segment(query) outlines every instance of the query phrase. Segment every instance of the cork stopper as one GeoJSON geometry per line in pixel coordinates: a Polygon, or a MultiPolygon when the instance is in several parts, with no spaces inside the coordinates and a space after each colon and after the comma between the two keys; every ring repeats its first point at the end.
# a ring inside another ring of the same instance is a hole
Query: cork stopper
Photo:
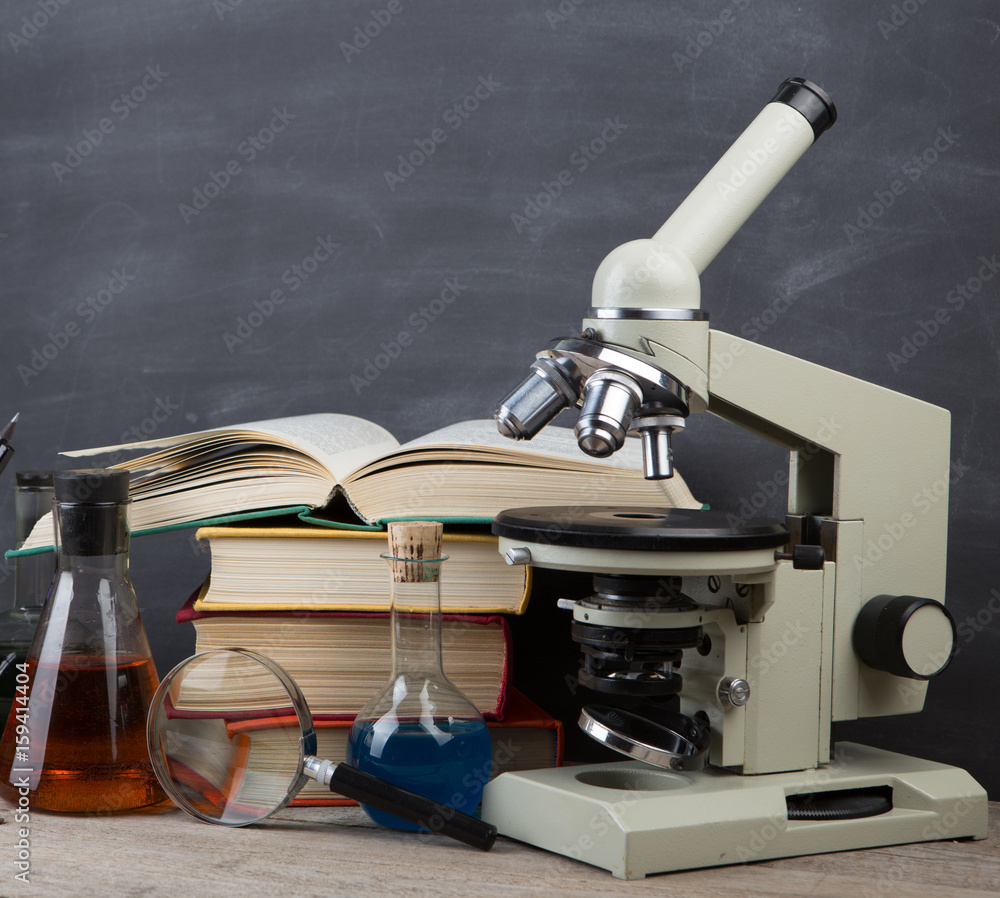
{"type": "Polygon", "coordinates": [[[442,558],[442,542],[443,524],[436,522],[426,521],[389,522],[388,533],[390,554],[394,560],[390,561],[394,583],[436,581],[439,576],[440,566],[411,563],[407,560],[420,561],[438,559],[442,558]]]}

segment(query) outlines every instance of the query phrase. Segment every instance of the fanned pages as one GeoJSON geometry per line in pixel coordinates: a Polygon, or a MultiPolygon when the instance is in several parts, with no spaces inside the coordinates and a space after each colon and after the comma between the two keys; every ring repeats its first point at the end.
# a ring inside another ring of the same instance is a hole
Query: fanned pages
{"type": "MultiPolygon", "coordinates": [[[[611,459],[593,459],[579,451],[572,430],[550,427],[529,442],[514,442],[500,437],[492,420],[469,421],[449,426],[401,445],[382,427],[360,418],[337,414],[315,414],[207,430],[181,436],[63,453],[74,458],[110,455],[102,464],[131,471],[131,529],[140,533],[271,509],[318,509],[342,493],[363,524],[374,527],[391,520],[422,519],[487,523],[503,509],[530,505],[601,504],[700,507],[679,474],[663,482],[643,480],[639,441],[631,438],[611,459]],[[124,454],[138,451],[147,453],[125,460],[124,454]]],[[[20,551],[36,551],[51,544],[52,524],[49,516],[38,523],[20,551]]]]}

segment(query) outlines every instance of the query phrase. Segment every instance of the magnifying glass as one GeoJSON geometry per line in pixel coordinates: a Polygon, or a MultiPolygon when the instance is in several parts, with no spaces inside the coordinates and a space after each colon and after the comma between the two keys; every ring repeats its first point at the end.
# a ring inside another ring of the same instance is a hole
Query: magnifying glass
{"type": "Polygon", "coordinates": [[[310,712],[302,692],[286,671],[271,659],[252,651],[233,648],[200,653],[180,663],[163,679],[152,700],[147,723],[147,739],[152,766],[162,787],[177,805],[198,820],[235,827],[256,823],[288,805],[310,779],[376,810],[389,813],[482,850],[490,850],[496,838],[495,826],[341,763],[318,758],[316,736],[310,712]]]}

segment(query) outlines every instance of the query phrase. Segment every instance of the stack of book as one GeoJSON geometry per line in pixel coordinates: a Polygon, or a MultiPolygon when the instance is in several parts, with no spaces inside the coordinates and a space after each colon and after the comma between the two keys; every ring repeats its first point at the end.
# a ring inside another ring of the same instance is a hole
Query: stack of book
{"type": "MultiPolygon", "coordinates": [[[[463,422],[402,445],[379,425],[346,415],[311,415],[215,429],[165,439],[66,453],[74,457],[113,453],[115,465],[132,473],[132,531],[139,534],[202,524],[196,535],[207,543],[212,556],[211,577],[178,613],[177,620],[194,624],[198,652],[238,645],[267,655],[284,667],[301,688],[314,718],[322,758],[343,760],[351,720],[390,675],[389,571],[380,556],[388,547],[384,526],[391,520],[433,520],[445,522],[444,552],[449,556],[441,580],[444,672],[484,714],[494,740],[494,773],[558,765],[562,759],[563,725],[510,687],[510,631],[504,615],[523,613],[531,591],[530,568],[507,566],[486,526],[500,510],[521,506],[590,504],[699,507],[681,478],[649,482],[641,476],[641,449],[632,441],[612,460],[589,459],[579,452],[572,431],[551,427],[527,444],[503,440],[492,421],[463,422]],[[146,454],[122,461],[135,450],[146,454]]],[[[18,554],[47,550],[52,524],[41,521],[18,554]]],[[[344,802],[314,783],[299,794],[298,803],[344,802]]],[[[267,752],[268,727],[255,726],[246,736],[259,752],[267,752]]]]}
{"type": "MultiPolygon", "coordinates": [[[[335,761],[344,760],[349,729],[355,715],[388,679],[391,667],[389,569],[379,555],[388,549],[385,533],[336,530],[301,524],[277,527],[261,523],[253,525],[200,527],[196,535],[208,545],[212,558],[211,578],[179,612],[176,620],[194,624],[197,652],[237,646],[265,654],[286,669],[302,691],[314,719],[321,757],[335,761]]],[[[563,726],[510,687],[510,630],[503,614],[523,612],[531,586],[528,568],[507,566],[497,550],[496,539],[486,534],[449,532],[442,543],[448,559],[442,569],[442,650],[445,673],[487,719],[494,743],[493,773],[558,765],[562,755],[563,726]]],[[[295,801],[301,803],[338,802],[327,789],[310,782],[295,801]]],[[[250,735],[256,743],[267,739],[267,730],[255,729],[250,735]]],[[[245,706],[247,695],[231,697],[245,706]]]]}

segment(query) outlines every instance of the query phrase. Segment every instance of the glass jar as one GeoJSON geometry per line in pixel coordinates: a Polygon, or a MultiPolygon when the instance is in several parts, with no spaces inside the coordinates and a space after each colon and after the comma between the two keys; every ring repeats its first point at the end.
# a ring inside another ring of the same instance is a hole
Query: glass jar
{"type": "MultiPolygon", "coordinates": [[[[5,723],[16,692],[18,665],[25,662],[35,633],[41,612],[55,569],[55,554],[49,550],[14,558],[14,595],[11,607],[0,614],[0,721],[5,723]]],[[[25,471],[16,473],[15,502],[16,548],[20,548],[36,522],[52,509],[53,493],[52,473],[45,471],[25,471]]]]}

